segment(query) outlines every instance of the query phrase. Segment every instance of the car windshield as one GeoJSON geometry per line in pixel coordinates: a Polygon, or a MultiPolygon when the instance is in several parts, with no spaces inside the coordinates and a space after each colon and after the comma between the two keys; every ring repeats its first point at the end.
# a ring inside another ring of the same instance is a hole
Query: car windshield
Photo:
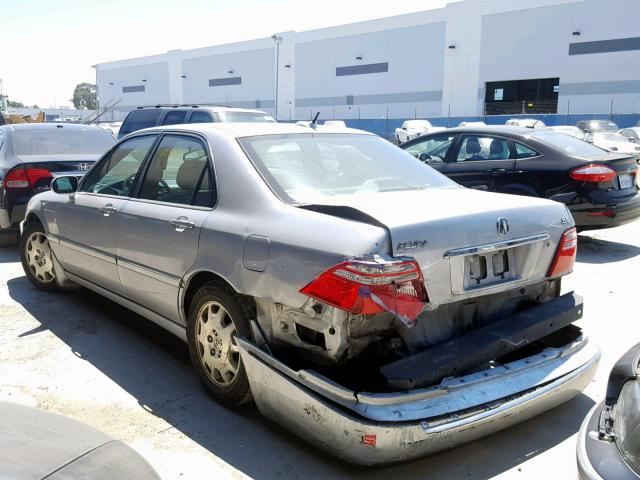
{"type": "Polygon", "coordinates": [[[605,151],[584,141],[562,133],[548,130],[537,130],[529,136],[532,138],[551,145],[564,151],[569,155],[589,157],[590,156],[599,156],[604,155],[605,151]]]}
{"type": "Polygon", "coordinates": [[[614,123],[609,121],[594,121],[590,122],[590,129],[593,131],[607,130],[608,131],[616,131],[620,128],[614,123]]]}
{"type": "Polygon", "coordinates": [[[230,111],[226,111],[224,115],[225,115],[226,122],[258,123],[276,123],[276,120],[268,114],[261,112],[252,112],[230,111]]]}
{"type": "Polygon", "coordinates": [[[90,127],[84,128],[69,128],[65,127],[48,129],[39,128],[19,130],[14,130],[13,139],[14,150],[16,155],[51,155],[74,154],[101,154],[110,148],[115,142],[113,136],[99,127],[90,127]]]}
{"type": "Polygon", "coordinates": [[[406,128],[420,128],[429,127],[431,126],[430,122],[429,122],[425,120],[418,120],[414,121],[409,121],[405,123],[406,128]]]}
{"type": "Polygon", "coordinates": [[[273,190],[285,201],[298,204],[321,203],[331,197],[341,197],[382,192],[436,188],[457,188],[458,185],[411,155],[379,137],[371,135],[347,134],[289,134],[248,137],[239,140],[250,159],[273,190]]]}

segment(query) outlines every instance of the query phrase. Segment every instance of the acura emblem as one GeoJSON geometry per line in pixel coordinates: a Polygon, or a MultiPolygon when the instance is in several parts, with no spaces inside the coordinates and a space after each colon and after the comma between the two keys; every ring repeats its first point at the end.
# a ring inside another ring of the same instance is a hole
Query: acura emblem
{"type": "Polygon", "coordinates": [[[509,224],[507,219],[503,217],[499,217],[501,218],[498,218],[496,226],[497,226],[497,231],[500,236],[503,236],[507,234],[509,230],[509,224]]]}
{"type": "Polygon", "coordinates": [[[78,165],[78,169],[81,171],[86,171],[90,169],[91,165],[92,164],[88,163],[84,162],[86,163],[81,163],[78,165]]]}

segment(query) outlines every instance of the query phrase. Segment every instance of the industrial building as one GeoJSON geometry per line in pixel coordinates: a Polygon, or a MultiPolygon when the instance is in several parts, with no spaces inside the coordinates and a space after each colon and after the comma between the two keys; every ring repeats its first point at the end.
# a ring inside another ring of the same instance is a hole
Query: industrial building
{"type": "Polygon", "coordinates": [[[264,109],[282,120],[308,119],[319,110],[320,118],[353,119],[383,119],[457,117],[503,114],[640,113],[640,1],[628,0],[463,0],[432,10],[303,32],[290,31],[276,33],[273,37],[188,50],[175,50],[152,56],[96,64],[100,105],[119,99],[115,119],[136,106],[163,104],[216,104],[264,109]]]}

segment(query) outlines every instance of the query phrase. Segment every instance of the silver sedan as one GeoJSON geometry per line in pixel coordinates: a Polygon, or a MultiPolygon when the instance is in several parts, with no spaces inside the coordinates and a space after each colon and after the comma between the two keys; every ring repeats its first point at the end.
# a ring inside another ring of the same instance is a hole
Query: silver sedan
{"type": "Polygon", "coordinates": [[[365,132],[341,128],[272,124],[204,124],[147,129],[126,137],[105,154],[79,183],[75,177],[56,177],[51,191],[32,198],[22,227],[21,252],[25,275],[41,290],[56,290],[77,284],[98,292],[165,327],[187,342],[194,368],[212,397],[227,406],[254,400],[260,411],[312,443],[350,461],[363,464],[382,464],[417,457],[469,441],[532,417],[577,395],[591,380],[599,359],[599,350],[574,323],[583,313],[582,299],[573,293],[561,294],[561,278],[573,269],[578,240],[568,208],[549,200],[489,193],[463,188],[385,140],[365,132]]]}

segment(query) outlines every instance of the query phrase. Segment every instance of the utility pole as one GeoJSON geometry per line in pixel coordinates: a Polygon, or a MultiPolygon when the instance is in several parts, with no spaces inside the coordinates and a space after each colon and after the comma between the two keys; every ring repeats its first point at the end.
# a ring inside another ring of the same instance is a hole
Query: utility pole
{"type": "Polygon", "coordinates": [[[275,34],[270,37],[274,40],[276,47],[276,57],[275,80],[275,117],[278,121],[278,107],[279,73],[279,50],[280,44],[284,38],[275,34]]]}

